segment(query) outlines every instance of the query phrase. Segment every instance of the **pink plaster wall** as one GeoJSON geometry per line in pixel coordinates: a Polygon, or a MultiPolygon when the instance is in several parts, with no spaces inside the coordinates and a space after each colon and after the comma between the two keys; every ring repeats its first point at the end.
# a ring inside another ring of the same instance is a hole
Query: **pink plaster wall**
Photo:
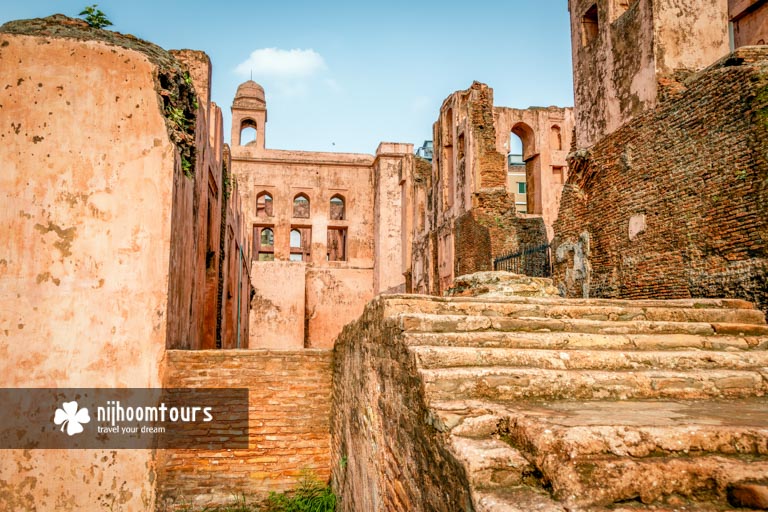
{"type": "MultiPolygon", "coordinates": [[[[0,129],[2,168],[0,175],[0,290],[0,369],[7,387],[145,387],[161,385],[161,362],[165,345],[174,154],[160,110],[153,80],[154,67],[142,54],[103,43],[0,34],[0,129]]],[[[148,510],[154,501],[152,456],[150,451],[30,451],[0,452],[0,509],[78,511],[104,507],[125,511],[148,510]]]]}
{"type": "Polygon", "coordinates": [[[372,271],[368,269],[340,268],[308,268],[306,274],[306,312],[308,333],[307,338],[307,346],[313,348],[333,348],[334,340],[346,324],[355,320],[362,314],[365,304],[374,297],[373,288],[372,271]]]}
{"type": "Polygon", "coordinates": [[[296,349],[304,347],[305,289],[305,265],[300,262],[278,261],[253,262],[251,268],[251,279],[256,292],[251,302],[250,321],[249,329],[250,333],[248,348],[296,349]]]}

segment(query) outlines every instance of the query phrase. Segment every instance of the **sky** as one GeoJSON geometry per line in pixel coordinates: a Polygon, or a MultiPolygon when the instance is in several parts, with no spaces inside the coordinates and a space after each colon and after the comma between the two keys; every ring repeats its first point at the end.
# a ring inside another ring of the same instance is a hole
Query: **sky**
{"type": "MultiPolygon", "coordinates": [[[[265,144],[272,149],[374,153],[380,141],[419,144],[432,137],[432,127],[443,100],[454,91],[468,88],[475,79],[494,88],[494,105],[521,108],[532,106],[573,106],[573,97],[569,19],[566,0],[391,0],[380,2],[361,0],[251,0],[247,1],[157,0],[101,0],[97,5],[114,24],[109,29],[146,39],[167,49],[190,48],[207,52],[213,63],[212,98],[223,109],[225,138],[229,141],[231,104],[238,85],[251,77],[265,88],[268,112],[265,144]]],[[[0,24],[15,19],[42,17],[56,13],[75,16],[94,0],[0,0],[0,24]]]]}

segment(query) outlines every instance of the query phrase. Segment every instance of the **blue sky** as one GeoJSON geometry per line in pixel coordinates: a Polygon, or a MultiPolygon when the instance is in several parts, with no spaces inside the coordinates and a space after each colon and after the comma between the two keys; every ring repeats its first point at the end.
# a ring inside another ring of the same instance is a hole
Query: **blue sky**
{"type": "MultiPolygon", "coordinates": [[[[212,97],[225,110],[225,138],[229,138],[229,108],[238,84],[248,79],[253,68],[253,79],[265,86],[269,115],[265,139],[268,148],[373,153],[380,141],[420,143],[431,138],[431,126],[445,97],[477,80],[494,87],[496,105],[520,108],[552,105],[569,106],[573,104],[570,43],[567,1],[559,0],[404,1],[370,2],[364,0],[348,1],[273,0],[227,1],[102,0],[98,4],[114,24],[111,29],[144,38],[167,49],[190,48],[206,51],[213,61],[212,97]]],[[[74,16],[93,0],[36,0],[27,2],[2,0],[0,24],[13,19],[43,17],[57,12],[74,16]]]]}

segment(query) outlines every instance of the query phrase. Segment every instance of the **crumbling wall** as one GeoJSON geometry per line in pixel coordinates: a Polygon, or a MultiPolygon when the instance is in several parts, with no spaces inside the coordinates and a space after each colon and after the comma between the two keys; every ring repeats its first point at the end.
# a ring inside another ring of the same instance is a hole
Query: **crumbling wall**
{"type": "MultiPolygon", "coordinates": [[[[568,170],[566,158],[571,145],[574,122],[573,108],[548,107],[532,107],[524,110],[501,107],[494,107],[494,122],[496,130],[496,149],[503,154],[510,154],[510,137],[513,132],[523,141],[523,167],[526,174],[525,213],[530,214],[541,215],[547,230],[547,236],[550,241],[554,235],[553,224],[557,217],[563,186],[568,174],[568,170]]],[[[509,195],[514,198],[517,191],[510,188],[511,184],[509,177],[506,183],[509,195]]]]}
{"type": "Polygon", "coordinates": [[[571,172],[555,227],[556,282],[569,296],[627,297],[631,298],[736,297],[756,302],[764,309],[768,308],[768,78],[768,48],[747,46],[684,82],[682,91],[598,142],[593,148],[576,152],[570,160],[571,172]]]}
{"type": "MultiPolygon", "coordinates": [[[[0,149],[3,171],[0,175],[3,207],[0,211],[0,283],[1,367],[5,387],[160,387],[161,363],[168,330],[168,291],[174,176],[180,173],[178,147],[170,138],[157,76],[167,55],[158,48],[130,37],[88,28],[84,22],[61,16],[6,24],[0,30],[0,149]]],[[[149,509],[154,503],[154,464],[150,450],[3,450],[0,454],[0,509],[78,511],[99,508],[128,511],[149,509]]]]}
{"type": "MultiPolygon", "coordinates": [[[[279,492],[295,488],[302,471],[310,470],[323,482],[330,476],[330,442],[329,419],[331,384],[331,350],[303,350],[296,351],[243,350],[221,351],[169,351],[167,355],[167,369],[164,380],[166,386],[172,387],[249,389],[249,437],[247,449],[227,450],[165,450],[159,453],[158,468],[158,511],[164,511],[169,505],[185,505],[197,508],[209,505],[229,505],[235,497],[244,496],[248,503],[258,502],[273,491],[279,492]]],[[[232,424],[232,429],[242,429],[243,425],[232,424]]]]}
{"type": "Polygon", "coordinates": [[[569,0],[574,74],[574,86],[577,147],[582,148],[590,146],[642,112],[655,107],[658,101],[679,87],[679,82],[692,72],[701,69],[728,53],[727,0],[639,0],[628,2],[612,0],[569,0]]]}
{"type": "Polygon", "coordinates": [[[535,219],[516,215],[514,201],[506,189],[507,175],[506,155],[498,151],[493,104],[493,90],[484,84],[475,81],[469,89],[453,93],[443,103],[438,120],[434,126],[435,155],[429,180],[422,171],[408,182],[412,199],[411,217],[404,225],[411,230],[410,278],[412,290],[439,295],[449,288],[457,275],[491,269],[494,258],[519,247],[521,230],[525,231],[525,239],[532,239],[539,233],[538,243],[546,243],[547,237],[541,216],[535,219]]]}
{"type": "Polygon", "coordinates": [[[408,352],[395,319],[384,320],[384,302],[379,298],[370,302],[360,320],[345,327],[338,339],[334,349],[331,421],[331,463],[333,488],[339,498],[339,509],[346,512],[366,511],[370,512],[444,510],[450,503],[454,510],[472,510],[471,499],[463,469],[434,437],[442,435],[428,423],[428,409],[425,400],[423,382],[418,372],[414,355],[408,352]]]}

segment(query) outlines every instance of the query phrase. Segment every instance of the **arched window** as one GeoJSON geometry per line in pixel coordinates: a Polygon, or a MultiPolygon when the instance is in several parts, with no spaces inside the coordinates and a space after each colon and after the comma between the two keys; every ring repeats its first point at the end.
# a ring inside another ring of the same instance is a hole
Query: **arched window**
{"type": "Polygon", "coordinates": [[[260,226],[254,226],[253,251],[253,257],[259,261],[274,261],[274,232],[272,227],[260,226]]]}
{"type": "Polygon", "coordinates": [[[254,120],[248,119],[244,119],[241,124],[240,135],[240,145],[243,146],[250,144],[255,143],[257,139],[257,125],[254,120]]]}
{"type": "Polygon", "coordinates": [[[272,197],[269,193],[265,191],[260,193],[257,197],[256,206],[256,211],[257,217],[272,217],[273,213],[273,201],[272,197]]]}
{"type": "Polygon", "coordinates": [[[558,151],[563,149],[562,138],[561,130],[559,126],[553,125],[551,128],[551,134],[550,147],[554,150],[558,150],[558,151]]]}
{"type": "Polygon", "coordinates": [[[304,193],[296,195],[293,202],[293,218],[310,218],[310,203],[309,199],[304,193]]]}
{"type": "Polygon", "coordinates": [[[330,203],[330,220],[345,220],[345,204],[344,199],[341,195],[336,195],[331,198],[330,203]]]}
{"type": "Polygon", "coordinates": [[[261,238],[260,242],[262,246],[274,246],[274,231],[270,228],[265,228],[261,230],[261,238]]]}
{"type": "Polygon", "coordinates": [[[311,228],[307,227],[292,227],[290,234],[290,254],[289,259],[292,261],[310,261],[311,232],[311,228]]]}

